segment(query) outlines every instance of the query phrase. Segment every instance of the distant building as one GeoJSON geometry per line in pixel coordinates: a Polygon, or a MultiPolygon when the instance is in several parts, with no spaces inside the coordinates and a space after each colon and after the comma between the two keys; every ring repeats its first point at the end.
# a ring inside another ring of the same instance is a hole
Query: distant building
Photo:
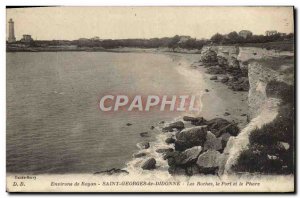
{"type": "Polygon", "coordinates": [[[247,38],[253,35],[251,31],[247,30],[242,30],[239,32],[239,36],[244,37],[242,38],[247,38]]]}
{"type": "Polygon", "coordinates": [[[33,41],[32,37],[31,36],[31,35],[24,34],[22,39],[20,41],[25,43],[29,43],[33,41]]]}
{"type": "Polygon", "coordinates": [[[9,23],[9,34],[8,41],[9,43],[16,42],[16,40],[14,32],[14,23],[12,19],[10,19],[8,23],[9,23]]]}
{"type": "Polygon", "coordinates": [[[270,36],[278,34],[279,33],[275,30],[269,30],[271,31],[266,31],[265,34],[266,36],[270,36]]]}

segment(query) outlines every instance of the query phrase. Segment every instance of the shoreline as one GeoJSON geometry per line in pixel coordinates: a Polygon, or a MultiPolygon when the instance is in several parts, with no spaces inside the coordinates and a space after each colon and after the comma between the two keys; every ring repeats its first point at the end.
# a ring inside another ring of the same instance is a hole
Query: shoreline
{"type": "Polygon", "coordinates": [[[188,121],[184,120],[184,116],[191,116],[195,118],[202,117],[207,120],[224,119],[229,122],[236,123],[240,130],[247,125],[247,118],[244,114],[248,114],[248,104],[247,102],[248,92],[237,92],[230,89],[227,86],[220,82],[211,81],[210,79],[211,75],[206,73],[204,67],[199,67],[195,68],[195,65],[199,63],[200,55],[190,54],[161,53],[171,57],[177,55],[180,59],[176,63],[182,67],[190,72],[196,73],[196,78],[199,73],[199,78],[202,78],[203,85],[199,85],[199,90],[202,94],[201,98],[202,108],[200,112],[196,114],[182,114],[182,116],[168,120],[162,125],[158,123],[153,123],[154,126],[157,125],[158,134],[156,136],[156,140],[148,143],[149,146],[142,148],[137,152],[133,154],[132,159],[130,159],[122,170],[128,171],[129,174],[139,173],[140,174],[151,174],[156,175],[156,173],[162,174],[162,170],[167,175],[171,176],[169,161],[165,157],[170,152],[178,152],[176,148],[176,143],[167,143],[167,140],[174,139],[181,130],[177,131],[169,132],[163,130],[173,123],[183,122],[184,126],[183,130],[187,130],[195,128],[196,126],[188,121]],[[145,162],[147,162],[147,159],[154,159],[156,166],[153,171],[145,173],[142,167],[145,162]],[[182,65],[182,59],[186,63],[182,65]],[[224,115],[226,111],[230,115],[224,115]],[[157,151],[161,150],[161,152],[157,151]]]}

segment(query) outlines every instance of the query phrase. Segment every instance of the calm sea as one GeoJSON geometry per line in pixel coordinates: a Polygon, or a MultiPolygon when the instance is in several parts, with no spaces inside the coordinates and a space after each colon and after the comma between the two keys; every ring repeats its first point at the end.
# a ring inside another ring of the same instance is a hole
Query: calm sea
{"type": "Polygon", "coordinates": [[[7,172],[46,173],[89,173],[114,168],[122,168],[130,160],[133,153],[138,151],[137,143],[143,141],[154,141],[160,132],[156,129],[150,130],[151,125],[155,126],[161,121],[169,121],[183,114],[179,112],[165,112],[151,111],[146,113],[130,112],[104,113],[99,110],[98,103],[100,97],[107,94],[145,95],[150,94],[165,95],[198,94],[201,80],[194,71],[187,69],[190,64],[182,55],[174,55],[143,53],[117,53],[95,52],[45,52],[33,53],[28,52],[24,53],[7,53],[7,172]],[[140,132],[148,132],[151,137],[141,137],[140,132]],[[126,123],[133,123],[127,127],[126,123]]]}

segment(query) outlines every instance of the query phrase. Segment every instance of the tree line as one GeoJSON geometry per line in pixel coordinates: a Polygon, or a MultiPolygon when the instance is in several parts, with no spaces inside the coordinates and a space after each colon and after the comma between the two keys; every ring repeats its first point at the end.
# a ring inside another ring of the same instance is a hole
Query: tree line
{"type": "Polygon", "coordinates": [[[294,34],[292,33],[285,35],[279,33],[272,35],[268,36],[260,35],[251,35],[244,38],[234,31],[228,34],[224,35],[217,33],[213,35],[210,39],[198,39],[192,38],[188,36],[181,36],[177,35],[173,37],[156,38],[146,39],[107,39],[103,40],[81,39],[71,41],[65,40],[39,41],[34,41],[29,44],[32,46],[37,46],[35,47],[44,46],[55,46],[70,45],[74,45],[78,47],[99,47],[109,49],[123,47],[149,48],[157,48],[161,47],[174,49],[178,48],[189,49],[201,49],[205,45],[211,45],[218,44],[216,45],[231,44],[254,43],[264,43],[277,41],[290,40],[294,40],[294,34]]]}

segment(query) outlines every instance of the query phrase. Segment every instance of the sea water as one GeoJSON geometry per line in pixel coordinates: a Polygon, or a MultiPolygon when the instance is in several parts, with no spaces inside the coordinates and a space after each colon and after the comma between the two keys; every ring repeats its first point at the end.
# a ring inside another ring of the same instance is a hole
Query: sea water
{"type": "MultiPolygon", "coordinates": [[[[146,158],[133,159],[131,154],[139,152],[137,143],[145,141],[151,142],[150,148],[146,150],[148,157],[152,156],[158,159],[162,159],[162,155],[154,151],[159,148],[170,147],[164,143],[165,138],[171,135],[171,133],[162,133],[160,129],[167,123],[180,118],[190,112],[175,112],[154,110],[146,112],[129,112],[125,111],[109,112],[101,112],[98,107],[101,96],[109,94],[140,95],[197,95],[203,92],[203,83],[201,74],[190,68],[190,63],[185,57],[189,55],[149,53],[122,53],[100,52],[20,52],[16,53],[7,53],[7,134],[7,171],[14,173],[20,172],[25,173],[92,173],[113,168],[125,168],[131,170],[139,166],[146,158]],[[149,137],[141,137],[141,132],[148,132],[149,137]],[[164,120],[165,124],[158,124],[164,120]],[[133,124],[127,127],[127,123],[133,124]],[[152,131],[151,126],[155,127],[152,131]]],[[[163,160],[158,160],[158,170],[164,171],[167,167],[163,160]]]]}

